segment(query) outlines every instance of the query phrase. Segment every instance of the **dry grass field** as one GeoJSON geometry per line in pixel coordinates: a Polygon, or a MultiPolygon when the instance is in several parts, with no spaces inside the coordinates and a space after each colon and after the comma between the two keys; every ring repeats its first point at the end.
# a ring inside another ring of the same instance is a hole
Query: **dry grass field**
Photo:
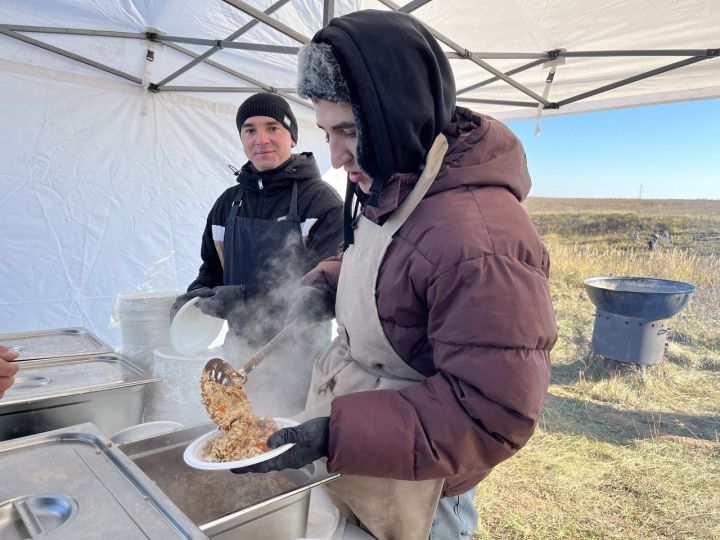
{"type": "Polygon", "coordinates": [[[551,254],[551,290],[559,327],[559,338],[552,355],[552,376],[547,403],[536,435],[515,457],[501,464],[479,487],[476,498],[481,520],[473,539],[720,539],[720,201],[676,201],[573,199],[532,199],[525,203],[551,254]],[[692,282],[698,289],[686,308],[671,320],[666,354],[660,364],[648,367],[644,376],[635,365],[619,363],[590,354],[594,309],[581,284],[584,278],[603,275],[651,276],[692,282]]]}

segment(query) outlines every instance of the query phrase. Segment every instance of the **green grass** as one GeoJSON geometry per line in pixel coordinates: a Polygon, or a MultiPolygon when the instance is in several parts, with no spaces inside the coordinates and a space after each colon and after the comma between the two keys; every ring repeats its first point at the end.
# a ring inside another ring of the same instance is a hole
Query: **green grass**
{"type": "Polygon", "coordinates": [[[553,369],[548,399],[536,435],[515,457],[501,464],[478,488],[476,503],[481,518],[474,539],[645,539],[720,539],[720,258],[720,242],[704,232],[720,233],[720,201],[643,201],[536,199],[525,203],[534,221],[538,224],[551,256],[551,288],[560,334],[552,356],[553,369]],[[622,364],[590,354],[594,309],[581,284],[584,278],[601,275],[653,276],[692,282],[698,289],[686,308],[669,322],[671,330],[665,356],[660,364],[648,367],[644,375],[633,364],[622,364]],[[669,229],[674,243],[662,237],[651,252],[640,235],[669,229]]]}

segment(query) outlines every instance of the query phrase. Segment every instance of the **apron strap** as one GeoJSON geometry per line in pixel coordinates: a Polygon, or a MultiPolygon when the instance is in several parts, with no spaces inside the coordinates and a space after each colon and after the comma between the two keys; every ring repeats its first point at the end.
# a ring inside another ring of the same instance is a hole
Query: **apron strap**
{"type": "Polygon", "coordinates": [[[448,148],[448,143],[446,137],[441,133],[436,138],[427,156],[425,167],[414,188],[411,192],[390,217],[383,225],[383,229],[391,236],[400,228],[419,203],[424,197],[438,173],[443,160],[448,148]]]}
{"type": "Polygon", "coordinates": [[[233,220],[237,217],[239,209],[242,206],[245,192],[245,186],[241,185],[237,195],[234,199],[231,208],[230,213],[228,217],[228,221],[233,220]]]}
{"type": "Polygon", "coordinates": [[[288,212],[288,219],[299,222],[298,205],[298,190],[297,181],[294,181],[293,184],[290,204],[288,212]]]}

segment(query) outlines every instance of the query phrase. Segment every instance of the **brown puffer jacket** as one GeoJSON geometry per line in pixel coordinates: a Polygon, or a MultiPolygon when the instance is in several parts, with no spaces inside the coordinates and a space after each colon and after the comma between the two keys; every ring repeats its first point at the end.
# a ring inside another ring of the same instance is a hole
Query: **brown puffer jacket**
{"type": "MultiPolygon", "coordinates": [[[[500,122],[458,107],[451,124],[444,132],[450,144],[441,169],[430,190],[393,239],[380,268],[377,286],[377,305],[384,332],[398,355],[427,378],[422,383],[399,390],[366,391],[337,397],[332,404],[328,469],[342,473],[412,480],[445,477],[444,496],[465,492],[486,476],[495,465],[513,455],[532,435],[545,399],[550,373],[549,353],[555,341],[557,329],[548,288],[549,257],[521,204],[531,186],[521,142],[500,122]]],[[[381,224],[409,192],[416,179],[415,175],[395,175],[383,190],[379,208],[364,208],[365,216],[381,224]]],[[[304,278],[307,285],[335,289],[342,261],[329,258],[304,278]]]]}

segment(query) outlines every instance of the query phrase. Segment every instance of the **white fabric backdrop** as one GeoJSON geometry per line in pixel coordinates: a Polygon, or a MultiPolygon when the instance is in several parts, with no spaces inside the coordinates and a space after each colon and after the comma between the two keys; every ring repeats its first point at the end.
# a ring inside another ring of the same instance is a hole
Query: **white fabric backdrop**
{"type": "MultiPolygon", "coordinates": [[[[200,262],[200,240],[208,211],[219,194],[236,181],[226,164],[240,165],[245,162],[234,121],[235,107],[177,94],[146,94],[122,83],[0,60],[0,102],[3,106],[0,136],[0,281],[0,333],[84,325],[114,345],[119,345],[119,329],[108,326],[115,295],[142,288],[161,290],[184,289],[195,276],[200,262]]],[[[299,150],[324,150],[322,136],[304,124],[301,129],[299,150]]]]}

